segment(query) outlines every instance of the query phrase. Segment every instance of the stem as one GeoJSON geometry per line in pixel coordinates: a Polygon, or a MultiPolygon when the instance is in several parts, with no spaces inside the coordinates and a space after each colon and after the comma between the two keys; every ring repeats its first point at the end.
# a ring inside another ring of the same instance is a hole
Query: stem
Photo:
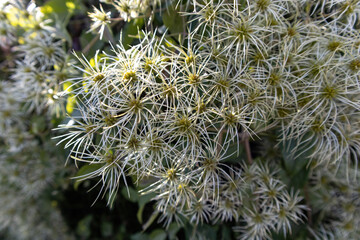
{"type": "Polygon", "coordinates": [[[98,34],[97,36],[93,38],[89,44],[84,48],[82,52],[86,55],[87,53],[94,44],[99,40],[100,36],[98,34]]]}
{"type": "Polygon", "coordinates": [[[311,228],[313,224],[311,210],[311,208],[309,196],[308,185],[306,184],[303,189],[304,193],[305,200],[307,207],[306,213],[307,213],[308,222],[311,228]]]}
{"type": "MultiPolygon", "coordinates": [[[[99,40],[100,36],[98,33],[97,36],[93,38],[89,44],[85,46],[85,47],[82,52],[82,53],[86,55],[86,54],[95,43],[99,40]]],[[[115,26],[116,22],[114,22],[110,24],[110,28],[113,28],[111,27],[115,26]]]]}
{"type": "Polygon", "coordinates": [[[189,239],[195,239],[196,234],[197,230],[197,225],[198,227],[197,223],[193,228],[192,235],[191,233],[191,238],[189,239]]]}
{"type": "Polygon", "coordinates": [[[224,132],[224,128],[220,133],[218,138],[217,141],[217,154],[220,155],[221,147],[223,142],[224,132]]]}
{"type": "Polygon", "coordinates": [[[247,160],[248,164],[252,164],[253,163],[253,159],[252,158],[250,144],[249,139],[249,135],[248,133],[244,133],[244,137],[243,141],[246,153],[247,160]]]}

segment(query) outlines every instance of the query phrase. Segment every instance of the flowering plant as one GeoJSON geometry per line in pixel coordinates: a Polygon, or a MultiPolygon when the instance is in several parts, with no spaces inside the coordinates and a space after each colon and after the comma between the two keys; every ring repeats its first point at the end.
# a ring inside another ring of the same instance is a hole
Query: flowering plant
{"type": "MultiPolygon", "coordinates": [[[[42,74],[50,75],[59,69],[63,73],[61,81],[47,81],[26,87],[30,94],[25,108],[40,113],[44,107],[59,116],[66,111],[64,103],[68,104],[68,117],[56,130],[55,138],[69,150],[68,160],[73,160],[81,168],[75,178],[81,183],[95,178],[100,188],[96,199],[104,197],[111,208],[124,188],[127,196],[150,196],[153,212],[144,228],[148,228],[156,218],[168,230],[175,223],[179,226],[192,226],[188,238],[199,239],[204,237],[203,225],[231,225],[233,232],[228,234],[243,239],[305,239],[309,238],[320,239],[358,238],[359,232],[356,227],[360,220],[359,189],[357,170],[360,150],[359,127],[359,73],[360,69],[358,20],[360,2],[351,0],[323,1],[263,0],[251,1],[231,0],[152,1],[116,0],[99,3],[87,14],[92,22],[86,34],[98,33],[82,51],[74,54],[77,60],[76,71],[68,67],[61,41],[38,34],[40,38],[18,47],[24,58],[11,78],[33,83],[27,69],[40,67],[42,74]],[[51,108],[50,101],[41,101],[45,91],[56,99],[57,107],[51,108]]],[[[5,37],[10,43],[14,37],[10,30],[5,37]]],[[[142,224],[142,212],[138,211],[138,218],[142,224]]],[[[46,31],[55,31],[49,27],[41,27],[46,31]]]]}

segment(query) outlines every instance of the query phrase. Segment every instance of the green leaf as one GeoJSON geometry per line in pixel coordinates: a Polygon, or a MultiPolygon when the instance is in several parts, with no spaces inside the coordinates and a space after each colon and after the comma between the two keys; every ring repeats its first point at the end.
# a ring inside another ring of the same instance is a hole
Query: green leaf
{"type": "Polygon", "coordinates": [[[129,188],[122,188],[121,193],[126,199],[130,201],[135,203],[139,201],[139,194],[137,190],[131,187],[127,187],[129,188]],[[129,195],[130,193],[130,197],[129,195]]]}
{"type": "Polygon", "coordinates": [[[189,223],[187,224],[186,224],[184,228],[186,237],[186,239],[193,239],[194,235],[193,237],[194,232],[198,232],[200,235],[204,237],[204,239],[211,240],[217,240],[219,239],[217,234],[219,230],[219,225],[212,225],[214,226],[206,225],[194,225],[189,223]]]}
{"type": "Polygon", "coordinates": [[[80,184],[85,178],[84,176],[82,179],[82,176],[86,175],[95,171],[99,169],[104,165],[102,164],[88,164],[90,165],[86,165],[82,167],[81,167],[75,176],[77,179],[75,183],[74,184],[74,189],[77,190],[80,184]]]}
{"type": "Polygon", "coordinates": [[[294,176],[295,175],[305,167],[309,162],[310,161],[309,156],[312,152],[312,149],[308,147],[310,147],[311,143],[303,144],[300,146],[298,146],[297,140],[288,140],[290,141],[285,141],[285,143],[280,145],[280,147],[284,162],[284,165],[286,170],[290,176],[294,176]],[[295,151],[293,150],[296,149],[295,151]]]}
{"type": "Polygon", "coordinates": [[[143,222],[142,214],[145,207],[145,204],[140,206],[139,204],[139,208],[137,212],[137,219],[140,224],[144,223],[143,222]]]}
{"type": "Polygon", "coordinates": [[[88,215],[77,223],[76,233],[82,237],[82,239],[86,239],[91,236],[91,230],[90,226],[92,219],[92,215],[88,215]]]}
{"type": "Polygon", "coordinates": [[[66,39],[70,44],[71,42],[71,38],[68,32],[67,31],[66,27],[72,15],[73,15],[75,11],[80,5],[78,4],[78,0],[49,0],[40,8],[42,13],[44,13],[46,19],[52,19],[56,26],[57,31],[56,34],[57,36],[66,39]]]}
{"type": "Polygon", "coordinates": [[[144,23],[144,19],[142,18],[138,18],[140,19],[134,19],[130,21],[125,25],[124,29],[121,34],[121,39],[123,46],[127,49],[131,44],[134,40],[133,35],[137,35],[139,30],[143,27],[144,23]]]}
{"type": "Polygon", "coordinates": [[[37,134],[39,134],[46,130],[46,122],[43,116],[35,116],[31,118],[31,129],[32,133],[37,134]]]}
{"type": "Polygon", "coordinates": [[[132,240],[149,240],[149,239],[148,235],[147,235],[143,233],[137,233],[133,235],[129,238],[132,240]]]}
{"type": "Polygon", "coordinates": [[[174,222],[172,223],[171,223],[167,231],[168,231],[168,234],[169,240],[174,240],[176,239],[176,235],[180,229],[181,227],[180,225],[174,222]]]}
{"type": "Polygon", "coordinates": [[[155,197],[157,195],[154,193],[149,193],[151,194],[139,195],[138,205],[139,203],[139,208],[137,214],[137,218],[140,224],[144,223],[143,222],[142,214],[146,204],[151,201],[151,199],[155,197]]]}
{"type": "Polygon", "coordinates": [[[225,159],[225,162],[229,163],[238,164],[242,160],[246,158],[244,146],[242,144],[238,144],[237,143],[230,145],[226,152],[225,156],[230,156],[225,159]]]}
{"type": "Polygon", "coordinates": [[[155,229],[154,232],[153,230],[149,236],[150,239],[153,240],[165,240],[167,236],[166,232],[164,230],[160,229],[155,229]]]}
{"type": "Polygon", "coordinates": [[[307,182],[308,181],[308,177],[310,169],[308,168],[303,168],[293,176],[290,178],[290,182],[289,185],[295,189],[302,189],[307,182]]]}
{"type": "Polygon", "coordinates": [[[53,18],[55,14],[63,23],[63,26],[67,24],[69,19],[79,4],[76,3],[79,1],[71,0],[65,0],[67,1],[61,0],[49,0],[40,8],[42,13],[44,13],[45,17],[48,18],[53,18]]]}
{"type": "Polygon", "coordinates": [[[50,15],[54,13],[60,15],[62,15],[67,14],[68,10],[67,6],[66,5],[66,1],[62,0],[48,0],[41,8],[41,12],[45,14],[46,15],[50,15]]]}
{"type": "Polygon", "coordinates": [[[222,237],[221,239],[225,240],[232,239],[231,234],[231,230],[229,226],[223,225],[222,226],[222,237]]]}
{"type": "Polygon", "coordinates": [[[174,3],[173,5],[169,6],[167,10],[163,13],[163,19],[164,25],[168,28],[171,33],[182,33],[185,29],[184,23],[185,23],[184,19],[183,18],[175,8],[175,7],[174,3]]]}
{"type": "Polygon", "coordinates": [[[83,32],[80,38],[80,42],[82,50],[83,49],[88,48],[88,51],[86,52],[86,56],[90,58],[90,56],[93,57],[98,49],[102,49],[104,45],[104,41],[97,40],[94,44],[93,39],[96,38],[93,33],[85,31],[86,32],[83,32]]]}
{"type": "Polygon", "coordinates": [[[113,226],[110,222],[106,221],[101,221],[101,232],[103,237],[110,237],[113,233],[113,226]]]}
{"type": "Polygon", "coordinates": [[[219,229],[219,226],[214,226],[204,225],[201,227],[199,227],[199,231],[203,234],[202,235],[206,236],[206,239],[213,240],[217,240],[217,233],[219,229]]]}
{"type": "Polygon", "coordinates": [[[156,211],[154,212],[153,213],[145,224],[142,226],[144,232],[152,223],[153,223],[159,214],[160,213],[156,211]]]}

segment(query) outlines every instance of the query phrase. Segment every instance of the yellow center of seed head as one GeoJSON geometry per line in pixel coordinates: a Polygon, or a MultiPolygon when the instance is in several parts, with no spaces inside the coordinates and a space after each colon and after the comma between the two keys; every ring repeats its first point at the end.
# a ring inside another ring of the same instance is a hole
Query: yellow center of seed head
{"type": "Polygon", "coordinates": [[[53,47],[47,47],[44,49],[44,53],[49,57],[50,57],[54,54],[55,50],[53,47]]]}
{"type": "Polygon", "coordinates": [[[333,52],[337,51],[340,46],[341,46],[341,42],[337,41],[332,41],[328,43],[327,48],[328,50],[333,52]]]}
{"type": "Polygon", "coordinates": [[[211,158],[205,158],[203,162],[203,167],[204,167],[206,171],[213,172],[216,170],[217,165],[217,161],[215,159],[211,158]]]}
{"type": "Polygon", "coordinates": [[[116,117],[112,116],[106,116],[104,120],[104,121],[107,126],[111,126],[116,124],[117,120],[116,117]]]}
{"type": "Polygon", "coordinates": [[[289,27],[287,30],[287,35],[291,37],[294,37],[297,33],[296,29],[294,28],[296,27],[289,27]]]}
{"type": "Polygon", "coordinates": [[[281,206],[279,213],[280,218],[285,218],[286,216],[286,212],[284,208],[282,207],[281,206]]]}
{"type": "Polygon", "coordinates": [[[127,145],[127,147],[133,150],[137,150],[139,149],[141,145],[141,141],[134,136],[132,136],[128,142],[127,145]]]}
{"type": "Polygon", "coordinates": [[[201,201],[197,201],[199,202],[196,202],[194,208],[195,210],[200,212],[201,211],[203,210],[203,203],[202,205],[201,201]]]}
{"type": "Polygon", "coordinates": [[[279,117],[283,118],[289,115],[290,114],[290,110],[285,108],[279,107],[277,109],[277,113],[279,117]]]}
{"type": "Polygon", "coordinates": [[[109,153],[111,154],[108,154],[105,158],[106,163],[109,165],[115,162],[116,160],[116,159],[113,153],[109,153]]]}
{"type": "Polygon", "coordinates": [[[209,5],[210,6],[206,7],[205,12],[204,10],[203,16],[206,21],[213,21],[215,18],[215,10],[214,12],[213,6],[209,5]]]}
{"type": "Polygon", "coordinates": [[[257,63],[259,63],[263,61],[263,59],[264,61],[266,57],[265,54],[259,51],[257,51],[253,57],[253,60],[257,63]]]}
{"type": "Polygon", "coordinates": [[[155,64],[155,61],[149,58],[146,58],[145,61],[144,69],[148,72],[151,72],[152,68],[152,66],[156,65],[155,64]]]}
{"type": "Polygon", "coordinates": [[[350,70],[351,70],[355,72],[360,70],[360,59],[355,59],[351,61],[349,65],[350,70]]]}
{"type": "Polygon", "coordinates": [[[176,90],[176,88],[174,86],[170,85],[165,85],[163,86],[163,90],[162,94],[166,97],[171,97],[175,96],[176,90]]]}
{"type": "Polygon", "coordinates": [[[271,1],[269,0],[258,0],[256,3],[258,9],[262,11],[268,10],[267,9],[270,5],[271,1]]]}
{"type": "Polygon", "coordinates": [[[233,209],[234,207],[232,202],[228,199],[226,199],[225,202],[225,208],[228,209],[233,209]]]}
{"type": "Polygon", "coordinates": [[[129,102],[129,106],[132,110],[134,112],[138,112],[143,109],[143,106],[140,100],[138,99],[131,99],[129,102]]]}
{"type": "Polygon", "coordinates": [[[260,214],[257,213],[254,217],[254,222],[257,223],[262,223],[263,221],[263,220],[260,214]]]}
{"type": "Polygon", "coordinates": [[[191,54],[185,58],[186,65],[187,63],[188,65],[195,62],[195,59],[193,55],[191,54]]]}
{"type": "Polygon", "coordinates": [[[190,84],[195,84],[193,85],[198,84],[202,81],[201,80],[200,77],[198,75],[194,74],[189,74],[188,79],[188,80],[190,84]]]}
{"type": "Polygon", "coordinates": [[[243,41],[245,41],[250,38],[251,34],[253,33],[253,29],[248,25],[243,23],[238,23],[238,24],[235,28],[235,29],[234,33],[238,40],[243,41]]]}
{"type": "Polygon", "coordinates": [[[269,84],[272,86],[274,86],[280,83],[281,79],[281,75],[277,73],[273,72],[272,72],[269,77],[268,80],[269,84]]]}
{"type": "Polygon", "coordinates": [[[353,223],[354,222],[350,221],[348,222],[344,225],[344,229],[348,231],[353,230],[354,226],[353,227],[353,223]]]}
{"type": "Polygon", "coordinates": [[[191,127],[191,123],[190,119],[187,118],[187,117],[183,117],[179,119],[178,119],[176,123],[177,127],[178,127],[178,131],[183,132],[187,132],[189,131],[191,127]]]}
{"type": "Polygon", "coordinates": [[[94,82],[102,82],[100,81],[104,80],[105,76],[101,73],[97,74],[93,79],[94,82]]]}
{"type": "Polygon", "coordinates": [[[228,79],[224,78],[221,78],[217,80],[216,87],[217,89],[223,92],[227,92],[226,91],[230,86],[230,81],[228,79]]]}
{"type": "Polygon", "coordinates": [[[236,115],[232,112],[228,112],[224,114],[224,121],[226,125],[232,126],[236,124],[238,120],[236,115]]]}
{"type": "Polygon", "coordinates": [[[324,131],[325,128],[323,124],[320,124],[322,123],[318,121],[314,121],[311,128],[315,133],[319,133],[323,131],[324,131]]]}
{"type": "Polygon", "coordinates": [[[205,103],[201,102],[199,103],[198,103],[197,107],[197,111],[198,113],[202,113],[205,112],[207,107],[205,103]]]}
{"type": "Polygon", "coordinates": [[[249,104],[252,104],[250,105],[255,106],[261,102],[260,97],[262,93],[258,90],[256,88],[254,92],[250,92],[247,100],[249,104]]]}
{"type": "Polygon", "coordinates": [[[185,185],[183,184],[179,184],[178,186],[178,190],[181,191],[185,190],[185,185]]]}
{"type": "Polygon", "coordinates": [[[342,5],[340,9],[341,9],[341,10],[345,15],[349,15],[353,13],[355,9],[355,7],[351,1],[348,1],[346,2],[342,5]]]}
{"type": "Polygon", "coordinates": [[[322,93],[323,97],[329,99],[333,99],[337,96],[338,92],[338,91],[335,87],[327,86],[323,88],[322,93]]]}
{"type": "Polygon", "coordinates": [[[29,67],[24,67],[23,71],[26,73],[28,73],[32,72],[32,69],[29,67]]]}
{"type": "Polygon", "coordinates": [[[153,139],[150,143],[150,145],[149,149],[154,152],[157,152],[161,150],[162,146],[163,145],[161,140],[158,138],[153,139]]]}
{"type": "Polygon", "coordinates": [[[12,111],[6,110],[2,112],[4,114],[2,114],[4,118],[7,118],[11,116],[11,112],[12,111]]]}
{"type": "Polygon", "coordinates": [[[106,14],[105,13],[101,13],[99,14],[96,16],[95,16],[99,21],[103,22],[107,22],[109,20],[106,14]]]}
{"type": "Polygon", "coordinates": [[[133,82],[137,81],[137,77],[135,72],[133,71],[127,71],[129,72],[125,72],[123,78],[124,80],[128,81],[133,82]]]}
{"type": "Polygon", "coordinates": [[[268,194],[270,198],[275,198],[277,194],[277,191],[273,189],[272,189],[268,191],[268,194]]]}
{"type": "Polygon", "coordinates": [[[174,168],[170,168],[172,169],[167,170],[167,174],[166,175],[167,179],[172,181],[176,179],[176,170],[174,168]]]}

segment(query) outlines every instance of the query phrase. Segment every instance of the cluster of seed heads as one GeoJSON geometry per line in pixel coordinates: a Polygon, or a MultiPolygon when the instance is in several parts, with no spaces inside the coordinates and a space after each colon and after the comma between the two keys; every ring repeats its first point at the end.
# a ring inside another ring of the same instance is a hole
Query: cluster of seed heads
{"type": "Polygon", "coordinates": [[[129,21],[135,19],[147,16],[151,12],[157,9],[157,7],[163,4],[168,5],[172,0],[100,0],[100,2],[104,3],[111,6],[115,11],[109,11],[105,12],[102,5],[100,5],[100,8],[93,7],[94,12],[89,12],[88,14],[92,21],[93,22],[90,28],[90,31],[98,31],[100,35],[100,39],[102,39],[104,32],[109,30],[109,25],[113,20],[117,20],[121,19],[125,21],[129,21]],[[112,18],[110,17],[115,14],[120,18],[112,18]]]}
{"type": "MultiPolygon", "coordinates": [[[[69,79],[65,85],[70,86],[64,91],[62,83],[74,72],[68,65],[63,41],[56,37],[57,30],[49,26],[36,7],[20,10],[18,16],[26,21],[22,23],[24,42],[13,48],[18,54],[16,68],[9,81],[2,81],[0,87],[0,137],[8,136],[10,131],[21,140],[32,138],[26,121],[19,120],[31,113],[64,114],[64,95],[66,91],[77,97],[77,109],[68,123],[59,127],[68,131],[59,137],[71,151],[70,158],[81,164],[92,165],[92,170],[80,179],[98,178],[102,186],[99,196],[107,195],[109,204],[113,201],[120,186],[131,178],[137,183],[151,182],[140,191],[144,194],[155,192],[156,211],[161,213],[160,220],[167,226],[174,221],[181,223],[187,220],[195,224],[234,221],[240,239],[271,239],[274,232],[286,235],[291,233],[293,222],[312,221],[311,214],[322,213],[332,218],[308,229],[318,239],[355,238],[359,235],[354,226],[360,224],[358,187],[349,180],[349,175],[355,175],[360,152],[359,113],[360,36],[358,22],[360,10],[360,0],[297,1],[263,0],[250,1],[234,0],[191,0],[186,1],[171,1],[188,24],[181,42],[177,44],[158,30],[141,32],[138,43],[131,46],[114,45],[111,53],[97,53],[91,61],[79,56],[81,77],[69,79]],[[251,158],[262,154],[250,149],[249,140],[258,145],[267,145],[261,141],[269,132],[276,133],[274,149],[283,148],[295,162],[305,155],[313,171],[309,189],[316,191],[313,199],[287,189],[285,184],[275,174],[279,158],[261,157],[256,161],[251,158]]],[[[151,16],[162,1],[115,0],[105,1],[115,8],[123,20],[151,16]]],[[[93,21],[90,31],[98,30],[101,38],[112,21],[111,14],[101,7],[88,15],[93,21]]],[[[17,26],[6,20],[6,13],[0,12],[0,35],[2,47],[15,44],[17,26]]],[[[5,1],[4,9],[21,6],[20,1],[5,1]]],[[[27,141],[23,145],[16,143],[10,149],[18,151],[20,146],[33,146],[27,141]]],[[[11,146],[10,138],[1,140],[11,146]]]]}
{"type": "MultiPolygon", "coordinates": [[[[288,193],[281,182],[272,178],[265,166],[252,163],[250,151],[247,165],[239,154],[241,145],[249,140],[260,140],[262,134],[270,130],[276,130],[278,143],[289,149],[294,159],[306,152],[313,165],[351,165],[356,163],[360,153],[359,116],[359,106],[360,36],[356,26],[360,5],[359,1],[273,1],[269,0],[249,1],[201,1],[193,0],[182,4],[180,0],[176,5],[190,25],[184,43],[179,45],[168,42],[165,35],[159,36],[156,31],[151,33],[142,33],[138,44],[129,47],[119,44],[113,47],[113,53],[97,53],[91,63],[84,58],[78,58],[82,65],[83,77],[71,80],[73,92],[78,98],[78,115],[61,128],[69,131],[61,137],[71,149],[71,159],[99,167],[81,178],[99,178],[103,186],[100,194],[108,192],[109,201],[113,200],[121,182],[131,175],[137,183],[150,179],[153,183],[142,190],[143,193],[156,192],[156,210],[162,213],[161,219],[168,225],[173,221],[181,222],[184,217],[197,224],[201,222],[234,221],[244,222],[238,229],[241,239],[269,239],[272,231],[281,231],[285,234],[291,231],[290,222],[300,222],[305,208],[300,202],[302,198],[295,194],[288,193]],[[237,159],[235,165],[228,163],[230,159],[237,159]]],[[[133,1],[115,1],[115,5],[127,4],[133,1]]]]}
{"type": "Polygon", "coordinates": [[[72,68],[66,65],[66,55],[63,49],[64,43],[58,35],[56,31],[42,15],[39,8],[33,3],[26,4],[25,1],[1,1],[0,6],[0,27],[0,40],[0,45],[7,58],[2,63],[0,71],[1,76],[0,85],[0,161],[1,165],[0,176],[0,232],[2,239],[19,239],[23,240],[36,238],[41,239],[59,239],[63,240],[72,239],[67,232],[67,227],[59,211],[54,205],[48,195],[50,185],[56,186],[56,179],[64,172],[63,163],[60,157],[56,155],[58,151],[49,140],[52,126],[50,116],[59,115],[64,115],[64,100],[60,100],[61,82],[68,78],[72,68]]]}
{"type": "Polygon", "coordinates": [[[343,165],[338,169],[332,167],[328,169],[318,170],[314,169],[310,180],[312,187],[309,189],[311,202],[314,207],[315,214],[319,214],[320,218],[319,222],[324,221],[312,230],[315,239],[341,239],[345,238],[350,239],[358,239],[360,235],[360,231],[357,227],[360,223],[360,192],[359,177],[357,173],[357,169],[353,168],[350,169],[343,165]],[[352,176],[350,180],[348,176],[352,176]],[[329,221],[326,219],[332,219],[329,221]]]}

